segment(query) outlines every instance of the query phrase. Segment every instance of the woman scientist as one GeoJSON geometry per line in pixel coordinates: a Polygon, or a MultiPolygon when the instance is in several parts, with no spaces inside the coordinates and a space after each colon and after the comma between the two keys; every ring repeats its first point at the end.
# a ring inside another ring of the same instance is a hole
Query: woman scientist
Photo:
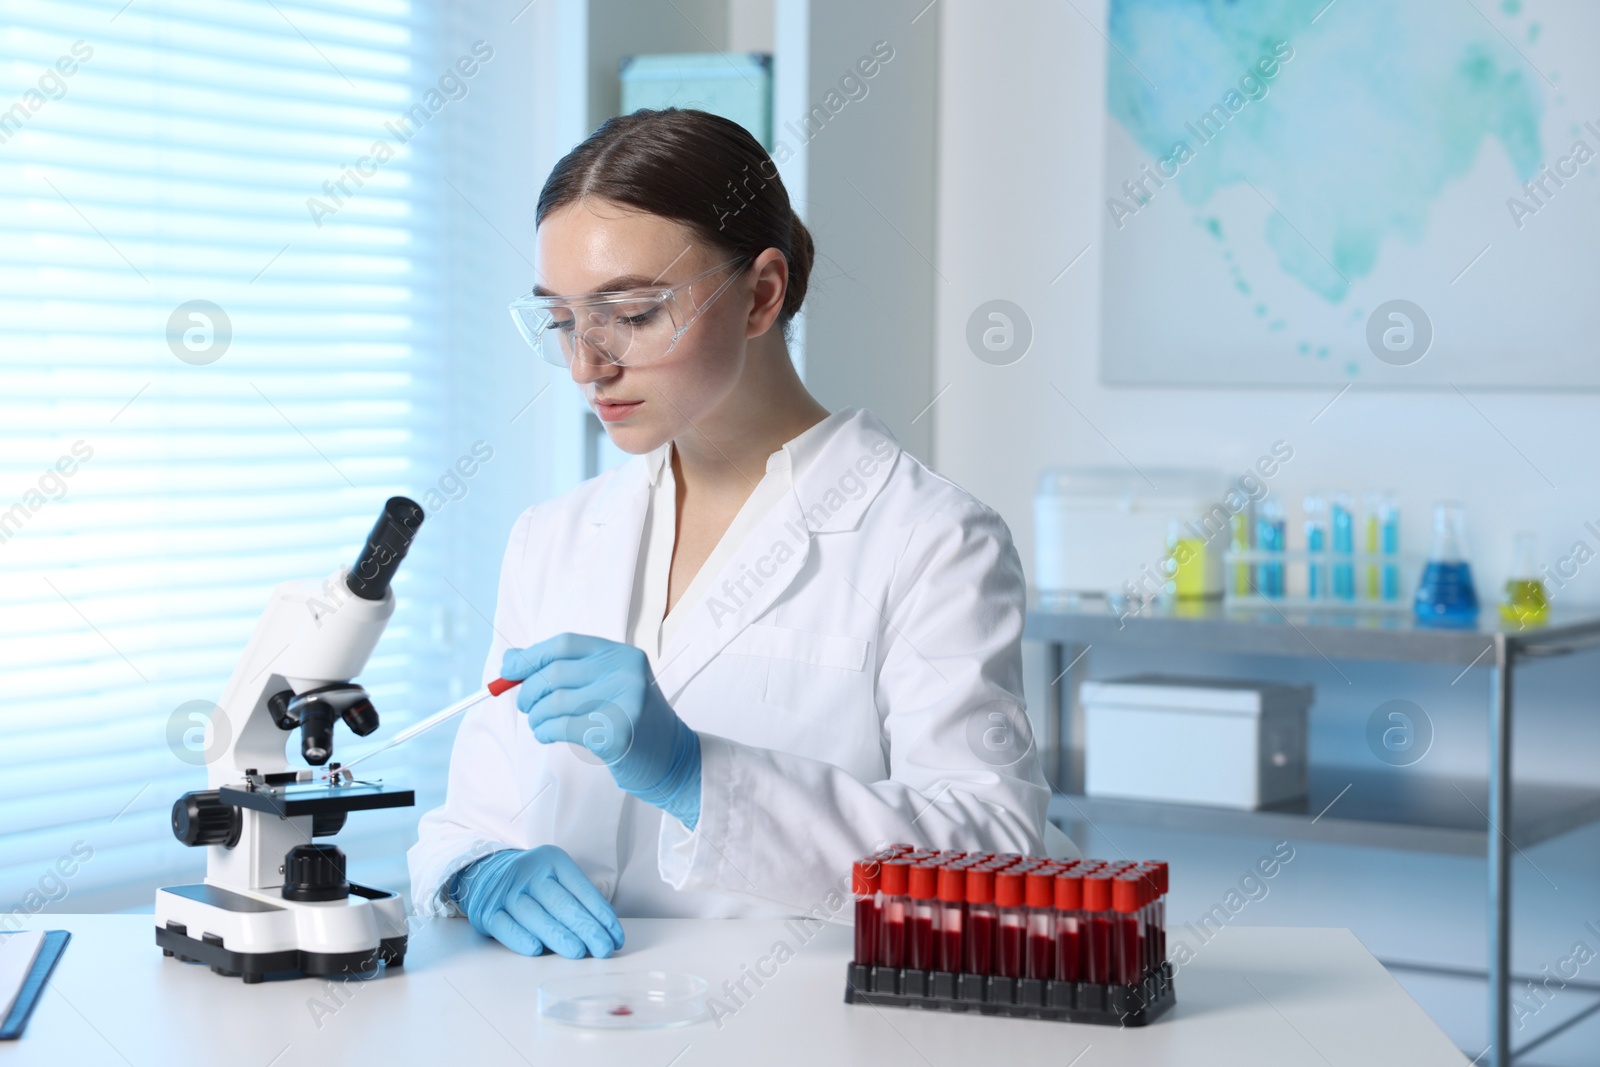
{"type": "Polygon", "coordinates": [[[902,450],[880,419],[861,408],[830,413],[804,389],[787,352],[785,334],[805,295],[814,248],[767,154],[743,127],[701,111],[668,109],[612,118],[558,162],[541,191],[536,212],[539,287],[511,308],[524,334],[545,360],[566,369],[629,461],[521,514],[508,539],[485,678],[522,679],[522,685],[469,711],[455,741],[445,804],[423,816],[408,862],[420,914],[464,913],[477,930],[524,954],[609,955],[624,942],[618,916],[774,917],[835,912],[847,892],[849,862],[884,842],[907,840],[944,848],[1042,852],[1047,790],[1022,710],[1020,650],[1025,581],[1007,527],[997,514],[902,450]]]}

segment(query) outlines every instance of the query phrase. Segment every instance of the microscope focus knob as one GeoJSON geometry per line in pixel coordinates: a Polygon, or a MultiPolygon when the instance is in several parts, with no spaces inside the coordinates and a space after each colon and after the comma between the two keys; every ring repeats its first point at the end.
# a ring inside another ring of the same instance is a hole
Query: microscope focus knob
{"type": "Polygon", "coordinates": [[[231,848],[238,843],[242,829],[242,817],[239,809],[221,801],[217,790],[188,792],[175,801],[171,815],[172,830],[178,840],[188,846],[226,845],[231,848]]]}
{"type": "Polygon", "coordinates": [[[345,875],[346,856],[338,846],[330,844],[306,844],[292,847],[286,855],[282,896],[286,899],[296,901],[328,901],[348,898],[350,887],[345,875]]]}

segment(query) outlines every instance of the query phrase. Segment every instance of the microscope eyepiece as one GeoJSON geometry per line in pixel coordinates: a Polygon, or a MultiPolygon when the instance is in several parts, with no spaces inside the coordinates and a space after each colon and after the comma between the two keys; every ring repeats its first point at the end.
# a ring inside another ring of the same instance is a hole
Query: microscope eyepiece
{"type": "Polygon", "coordinates": [[[351,594],[366,600],[382,600],[400,563],[404,558],[426,515],[420,505],[403,496],[394,496],[387,501],[354,565],[350,569],[346,582],[351,594]]]}

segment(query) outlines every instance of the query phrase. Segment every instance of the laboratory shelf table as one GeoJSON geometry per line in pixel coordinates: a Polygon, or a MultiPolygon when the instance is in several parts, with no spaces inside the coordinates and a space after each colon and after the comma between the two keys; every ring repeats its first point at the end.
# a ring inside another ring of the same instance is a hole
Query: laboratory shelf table
{"type": "Polygon", "coordinates": [[[477,1065],[571,1064],[682,1067],[701,1065],[865,1064],[967,1067],[975,1063],[1082,1064],[1086,1067],[1267,1064],[1348,1067],[1463,1065],[1467,1060],[1348,930],[1229,926],[1178,972],[1176,1006],[1148,1027],[1127,1029],[845,1004],[842,993],[853,933],[848,926],[748,920],[624,920],[628,940],[621,954],[607,961],[520,957],[479,935],[462,919],[415,920],[405,966],[369,982],[272,981],[251,985],[161,956],[149,915],[40,915],[30,925],[74,933],[21,1041],[0,1043],[0,1065],[117,1065],[121,1067],[287,1067],[292,1064],[477,1065]],[[536,987],[552,978],[612,969],[690,971],[706,979],[724,1008],[715,1020],[660,1031],[606,1032],[569,1028],[537,1016],[536,987]],[[779,941],[789,946],[780,963],[772,955],[779,941]]]}
{"type": "Polygon", "coordinates": [[[1049,813],[1053,821],[1121,822],[1226,834],[1296,835],[1297,839],[1486,856],[1488,872],[1488,987],[1491,1043],[1482,1062],[1490,1067],[1508,1067],[1512,1059],[1510,1035],[1511,853],[1600,820],[1600,789],[1529,783],[1512,791],[1513,673],[1530,661],[1600,648],[1600,608],[1554,607],[1545,623],[1526,627],[1503,623],[1493,605],[1486,604],[1475,627],[1419,626],[1410,612],[1280,606],[1265,602],[1227,603],[1215,601],[1146,605],[1130,610],[1098,597],[1072,601],[1034,598],[1023,636],[1046,644],[1051,679],[1044,746],[1055,791],[1049,813]],[[1093,647],[1312,658],[1332,664],[1339,660],[1450,664],[1483,669],[1487,677],[1487,764],[1483,779],[1433,782],[1341,768],[1310,766],[1308,797],[1256,813],[1190,805],[1103,799],[1083,796],[1083,721],[1077,694],[1093,647]]]}

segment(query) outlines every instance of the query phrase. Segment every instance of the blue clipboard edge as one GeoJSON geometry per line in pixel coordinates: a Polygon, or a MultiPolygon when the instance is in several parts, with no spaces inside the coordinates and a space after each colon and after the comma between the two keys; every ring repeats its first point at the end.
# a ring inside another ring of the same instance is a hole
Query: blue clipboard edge
{"type": "Polygon", "coordinates": [[[0,1040],[14,1040],[21,1037],[33,1010],[41,996],[50,976],[71,938],[71,932],[66,930],[46,931],[37,960],[23,984],[9,1014],[0,1025],[0,1040]]]}

